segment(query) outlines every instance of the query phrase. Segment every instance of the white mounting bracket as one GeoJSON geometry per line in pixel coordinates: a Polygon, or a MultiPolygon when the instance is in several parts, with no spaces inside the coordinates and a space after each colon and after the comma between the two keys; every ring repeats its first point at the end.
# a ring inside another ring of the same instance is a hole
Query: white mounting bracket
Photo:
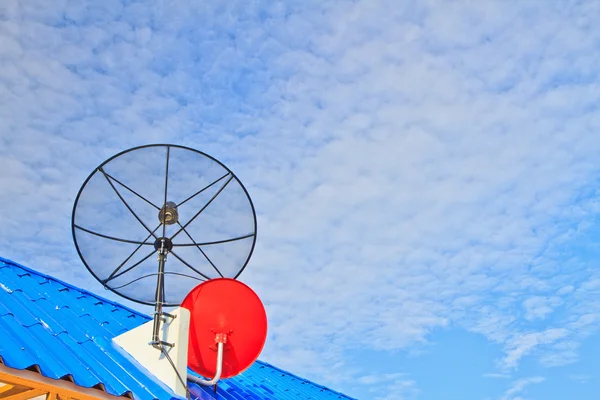
{"type": "Polygon", "coordinates": [[[161,350],[154,347],[148,343],[148,338],[152,337],[154,325],[154,321],[150,321],[113,339],[113,341],[126,351],[137,361],[158,379],[167,385],[179,396],[186,397],[186,386],[180,381],[179,375],[185,379],[187,372],[188,338],[189,333],[190,311],[184,308],[178,308],[170,312],[176,318],[164,318],[159,334],[159,341],[173,346],[164,345],[164,349],[168,354],[176,367],[176,371],[161,350]]]}

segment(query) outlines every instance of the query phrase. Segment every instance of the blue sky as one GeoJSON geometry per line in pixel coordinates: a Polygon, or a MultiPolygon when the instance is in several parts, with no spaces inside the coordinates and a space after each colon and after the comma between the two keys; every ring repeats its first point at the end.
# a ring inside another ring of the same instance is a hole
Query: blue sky
{"type": "Polygon", "coordinates": [[[600,105],[600,3],[596,1],[309,1],[280,2],[268,1],[1,1],[0,6],[0,213],[1,255],[110,297],[81,265],[70,238],[71,204],[86,176],[106,158],[129,147],[150,143],[175,143],[203,150],[227,164],[248,188],[257,210],[259,235],[255,254],[241,278],[257,291],[266,304],[271,329],[262,359],[361,399],[593,400],[600,389],[600,281],[599,260],[600,105]]]}

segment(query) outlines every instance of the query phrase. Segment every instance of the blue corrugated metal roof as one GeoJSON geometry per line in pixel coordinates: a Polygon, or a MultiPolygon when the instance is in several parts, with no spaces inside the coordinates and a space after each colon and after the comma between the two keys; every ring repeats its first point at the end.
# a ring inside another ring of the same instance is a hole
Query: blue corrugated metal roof
{"type": "Polygon", "coordinates": [[[350,400],[355,400],[345,395],[297,376],[261,361],[256,361],[250,368],[238,376],[220,381],[218,385],[217,394],[213,394],[213,388],[204,388],[195,387],[190,389],[192,393],[198,396],[202,400],[222,399],[227,400],[269,400],[273,399],[284,400],[333,400],[337,399],[350,400]],[[202,397],[202,395],[210,395],[210,397],[202,397]],[[199,393],[201,389],[203,393],[199,393]]]}
{"type": "MultiPolygon", "coordinates": [[[[69,380],[82,387],[96,387],[116,396],[132,396],[139,400],[162,399],[177,399],[173,392],[120,350],[111,339],[150,320],[146,315],[10,261],[0,257],[0,361],[10,368],[34,370],[49,378],[69,380]]],[[[211,388],[201,388],[194,385],[189,389],[195,398],[202,400],[221,399],[225,400],[308,399],[315,400],[351,398],[301,378],[263,362],[258,361],[242,374],[233,378],[220,381],[216,395],[211,388]]]]}
{"type": "Polygon", "coordinates": [[[69,380],[82,387],[96,387],[116,396],[132,396],[140,400],[177,398],[169,388],[143,369],[132,359],[120,351],[111,339],[146,322],[150,318],[121,305],[99,297],[89,292],[67,284],[49,276],[31,270],[6,259],[0,258],[0,356],[2,363],[11,368],[34,370],[48,378],[69,380]]]}

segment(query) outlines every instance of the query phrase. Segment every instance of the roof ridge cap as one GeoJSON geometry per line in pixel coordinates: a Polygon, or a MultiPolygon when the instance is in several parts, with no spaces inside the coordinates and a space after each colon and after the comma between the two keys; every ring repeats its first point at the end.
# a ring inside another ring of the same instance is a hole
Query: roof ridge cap
{"type": "Polygon", "coordinates": [[[56,282],[70,289],[76,290],[82,293],[93,297],[101,301],[112,305],[119,308],[123,309],[143,318],[147,318],[149,321],[150,317],[149,316],[139,311],[133,309],[125,305],[112,300],[110,300],[99,295],[66,282],[53,276],[49,275],[25,266],[18,263],[12,260],[0,256],[0,261],[22,269],[28,272],[56,282]]]}

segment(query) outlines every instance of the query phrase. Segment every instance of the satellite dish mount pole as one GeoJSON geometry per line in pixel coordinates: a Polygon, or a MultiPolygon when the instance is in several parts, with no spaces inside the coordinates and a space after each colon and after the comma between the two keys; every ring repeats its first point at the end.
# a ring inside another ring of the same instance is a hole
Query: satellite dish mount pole
{"type": "Polygon", "coordinates": [[[154,246],[157,251],[158,266],[157,283],[157,287],[155,297],[155,306],[152,341],[149,343],[154,347],[160,349],[165,345],[173,348],[173,344],[162,341],[160,334],[161,323],[166,315],[168,317],[173,317],[172,315],[163,312],[164,298],[164,271],[168,252],[172,249],[172,244],[171,240],[165,237],[156,239],[154,246]]]}

